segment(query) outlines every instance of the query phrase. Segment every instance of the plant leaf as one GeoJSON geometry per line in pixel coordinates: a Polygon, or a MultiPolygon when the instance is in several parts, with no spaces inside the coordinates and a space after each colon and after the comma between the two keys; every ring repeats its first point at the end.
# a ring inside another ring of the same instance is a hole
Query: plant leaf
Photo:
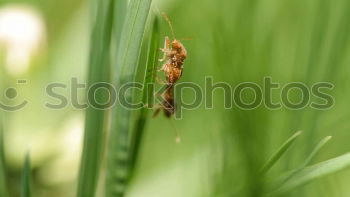
{"type": "MultiPolygon", "coordinates": [[[[3,131],[2,122],[0,122],[0,196],[4,197],[8,196],[6,182],[6,173],[5,162],[4,145],[4,140],[3,131]]],[[[1,116],[0,117],[0,121],[2,121],[1,116]]]]}
{"type": "MultiPolygon", "coordinates": [[[[152,30],[148,46],[147,61],[144,83],[143,87],[144,87],[142,99],[142,103],[147,103],[149,108],[153,106],[153,103],[152,103],[154,95],[154,86],[155,78],[157,70],[157,66],[159,53],[159,32],[158,19],[159,18],[155,17],[152,22],[152,30]]],[[[130,171],[133,171],[134,166],[136,165],[140,146],[143,137],[144,131],[145,126],[147,121],[147,117],[149,113],[148,107],[143,107],[140,111],[140,114],[138,115],[135,130],[132,137],[130,151],[130,157],[131,155],[130,164],[130,171]]]]}
{"type": "Polygon", "coordinates": [[[326,143],[333,137],[330,136],[328,136],[326,137],[320,141],[310,154],[304,162],[300,167],[301,168],[306,167],[312,160],[315,156],[326,143]]]}
{"type": "MultiPolygon", "coordinates": [[[[77,196],[80,197],[91,197],[95,196],[97,184],[99,178],[99,174],[103,150],[103,146],[106,117],[107,110],[103,110],[90,107],[86,110],[85,125],[85,131],[83,143],[83,150],[81,162],[77,196]]],[[[110,82],[110,49],[111,37],[113,22],[113,16],[114,0],[102,0],[100,1],[92,2],[92,4],[97,6],[96,18],[94,21],[91,37],[90,46],[90,55],[88,73],[88,87],[92,87],[92,85],[104,82],[110,82]]],[[[106,100],[110,97],[107,91],[97,91],[95,95],[88,95],[88,100],[90,101],[95,99],[95,97],[101,99],[106,100]]]]}
{"type": "Polygon", "coordinates": [[[302,134],[302,131],[299,131],[297,132],[283,143],[281,147],[279,148],[277,152],[273,154],[263,167],[261,170],[262,175],[263,174],[269,171],[273,166],[283,155],[289,148],[294,142],[299,135],[302,134]]]}
{"type": "Polygon", "coordinates": [[[283,185],[269,195],[278,195],[282,194],[302,185],[304,185],[318,178],[337,172],[346,168],[350,166],[350,153],[348,153],[341,156],[325,161],[309,167],[306,167],[295,173],[293,177],[286,181],[283,185]]]}
{"type": "Polygon", "coordinates": [[[115,9],[114,14],[115,12],[114,28],[116,40],[116,43],[120,43],[120,40],[123,27],[125,21],[127,6],[128,8],[128,0],[116,0],[115,7],[115,9]]]}
{"type": "Polygon", "coordinates": [[[30,180],[31,176],[30,161],[30,157],[28,153],[25,158],[24,166],[23,169],[22,180],[22,184],[21,197],[30,197],[31,195],[31,191],[30,186],[31,182],[30,180]]]}
{"type": "MultiPolygon", "coordinates": [[[[131,122],[131,109],[127,109],[125,106],[116,106],[113,110],[109,140],[107,160],[106,189],[106,197],[124,196],[130,171],[129,135],[132,131],[131,122]]],[[[115,85],[118,90],[124,85],[134,82],[139,57],[141,48],[142,40],[152,0],[132,0],[128,8],[122,32],[119,46],[116,63],[116,72],[114,80],[115,85]]],[[[131,103],[133,99],[133,91],[123,92],[123,100],[129,103],[131,103]]]]}
{"type": "Polygon", "coordinates": [[[320,141],[310,154],[306,159],[300,166],[295,169],[291,171],[286,173],[273,182],[272,188],[277,188],[272,190],[278,190],[278,187],[279,188],[291,179],[307,166],[312,160],[314,157],[327,142],[333,137],[330,136],[328,136],[326,137],[320,141]]]}

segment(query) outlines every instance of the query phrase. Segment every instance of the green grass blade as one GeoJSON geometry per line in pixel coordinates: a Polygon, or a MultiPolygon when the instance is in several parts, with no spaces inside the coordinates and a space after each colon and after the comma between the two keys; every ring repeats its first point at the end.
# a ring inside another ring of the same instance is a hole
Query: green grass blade
{"type": "Polygon", "coordinates": [[[115,3],[115,12],[114,29],[116,38],[116,42],[119,43],[120,43],[120,39],[124,23],[125,22],[126,12],[128,5],[128,0],[117,0],[115,3]]]}
{"type": "MultiPolygon", "coordinates": [[[[4,142],[3,131],[2,122],[0,122],[0,196],[2,197],[6,197],[8,193],[7,194],[6,176],[5,160],[4,147],[4,142]]],[[[2,120],[0,115],[0,121],[2,120]]]]}
{"type": "Polygon", "coordinates": [[[320,141],[310,154],[301,165],[297,168],[289,172],[288,172],[280,177],[275,181],[274,180],[273,188],[277,188],[276,190],[281,187],[292,179],[310,163],[315,156],[326,143],[333,137],[330,136],[328,136],[326,137],[320,141]]]}
{"type": "Polygon", "coordinates": [[[348,153],[343,155],[317,164],[309,167],[304,168],[299,171],[290,179],[286,182],[279,188],[270,195],[279,195],[283,193],[287,192],[295,188],[306,184],[314,180],[333,173],[337,172],[346,168],[350,166],[350,153],[348,153]]]}
{"type": "Polygon", "coordinates": [[[302,165],[299,167],[302,168],[308,165],[312,160],[315,156],[326,143],[333,137],[330,136],[328,136],[326,137],[319,142],[318,145],[317,145],[306,159],[302,165]]]}
{"type": "MultiPolygon", "coordinates": [[[[142,99],[142,103],[148,104],[148,107],[152,107],[154,103],[152,103],[154,95],[154,85],[158,62],[160,37],[158,20],[156,16],[153,21],[153,26],[151,34],[148,48],[147,59],[147,63],[144,82],[144,89],[142,99]]],[[[141,143],[143,136],[144,129],[147,121],[147,117],[150,111],[145,107],[140,110],[140,114],[138,115],[135,130],[132,137],[130,151],[131,158],[130,161],[131,171],[132,171],[137,162],[138,155],[141,143]]]]}
{"type": "Polygon", "coordinates": [[[30,187],[31,181],[30,182],[31,176],[30,157],[28,153],[25,158],[25,160],[23,169],[22,180],[21,197],[30,197],[31,195],[31,191],[30,187]]]}
{"type": "MultiPolygon", "coordinates": [[[[83,145],[83,150],[80,170],[77,197],[91,197],[95,196],[98,180],[103,151],[103,143],[105,134],[106,110],[101,110],[90,107],[86,110],[85,125],[85,131],[83,145]]],[[[102,82],[110,82],[110,48],[113,20],[113,16],[114,0],[102,0],[100,1],[96,1],[97,10],[96,19],[95,19],[90,40],[90,55],[88,73],[88,87],[94,84],[102,82]]],[[[95,96],[99,99],[107,100],[109,96],[106,91],[98,91],[95,96]]],[[[89,99],[95,100],[89,95],[89,99]]]]}
{"type": "MultiPolygon", "coordinates": [[[[127,184],[127,180],[130,173],[129,171],[130,167],[129,142],[130,142],[129,135],[131,132],[131,110],[121,106],[117,106],[113,110],[112,122],[108,148],[107,163],[106,186],[106,196],[109,197],[124,196],[127,184]]],[[[114,81],[117,89],[119,90],[121,86],[134,81],[141,48],[142,40],[151,4],[151,0],[132,0],[128,8],[126,18],[121,35],[116,64],[116,72],[114,81]]],[[[131,102],[133,98],[133,92],[129,91],[124,94],[124,98],[127,102],[131,102]]]]}
{"type": "Polygon", "coordinates": [[[270,170],[271,168],[282,156],[289,148],[300,134],[302,134],[302,131],[298,131],[286,141],[284,143],[278,150],[277,152],[273,154],[263,167],[261,170],[262,175],[263,174],[270,170]]]}

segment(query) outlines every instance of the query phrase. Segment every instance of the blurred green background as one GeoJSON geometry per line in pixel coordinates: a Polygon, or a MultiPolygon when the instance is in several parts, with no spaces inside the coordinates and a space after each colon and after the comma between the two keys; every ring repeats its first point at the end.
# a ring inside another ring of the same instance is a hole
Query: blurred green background
{"type": "MultiPolygon", "coordinates": [[[[182,144],[174,143],[174,125],[164,117],[150,119],[142,145],[140,160],[135,176],[126,196],[173,197],[260,196],[262,188],[258,170],[272,153],[290,136],[298,130],[304,130],[303,135],[271,171],[270,176],[276,176],[299,165],[323,137],[330,135],[334,138],[316,157],[314,164],[350,151],[350,112],[347,104],[350,97],[349,81],[350,71],[349,64],[350,0],[213,0],[159,0],[153,2],[153,12],[165,11],[171,17],[177,38],[193,38],[183,41],[188,51],[182,82],[194,82],[204,86],[205,76],[212,76],[215,82],[226,82],[233,85],[248,81],[262,84],[264,76],[271,76],[274,81],[282,85],[296,80],[309,85],[322,81],[334,83],[335,87],[330,93],[337,103],[331,109],[322,111],[309,108],[298,110],[281,109],[272,111],[262,107],[247,112],[236,107],[229,110],[223,108],[223,91],[215,90],[214,109],[206,110],[203,104],[199,109],[184,111],[182,120],[172,121],[181,135],[182,144]]],[[[33,193],[38,197],[70,197],[75,195],[82,142],[84,111],[69,106],[61,110],[46,109],[45,102],[58,102],[44,94],[46,85],[53,82],[61,82],[69,84],[72,77],[77,77],[80,83],[86,82],[89,46],[90,19],[88,1],[80,0],[49,1],[45,0],[2,0],[0,4],[0,25],[5,12],[24,14],[26,29],[26,40],[19,40],[20,46],[9,37],[4,29],[0,29],[1,86],[14,87],[20,92],[15,100],[4,101],[15,105],[24,99],[29,101],[28,107],[16,112],[4,112],[5,144],[7,171],[11,196],[18,196],[23,159],[26,152],[31,151],[33,172],[33,193]],[[17,79],[27,79],[27,85],[17,84],[17,79]]],[[[350,170],[344,170],[294,190],[285,196],[350,196],[350,170]]],[[[171,35],[167,24],[161,20],[162,36],[171,35]]],[[[185,96],[186,101],[194,98],[190,91],[185,96]]],[[[279,92],[275,91],[273,101],[279,101],[279,92]]],[[[84,102],[83,89],[80,93],[80,100],[84,102]]],[[[61,93],[69,96],[68,88],[61,93]]]]}

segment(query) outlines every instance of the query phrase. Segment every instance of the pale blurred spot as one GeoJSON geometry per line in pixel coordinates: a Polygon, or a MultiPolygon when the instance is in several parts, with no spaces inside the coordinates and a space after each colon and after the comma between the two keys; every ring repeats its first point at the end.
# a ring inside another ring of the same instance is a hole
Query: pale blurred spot
{"type": "Polygon", "coordinates": [[[14,132],[8,132],[6,136],[9,140],[5,140],[6,148],[7,161],[10,166],[20,169],[22,168],[24,155],[29,151],[31,155],[31,163],[34,168],[41,168],[37,172],[38,179],[41,182],[51,186],[56,185],[71,183],[75,181],[78,175],[82,148],[82,144],[84,125],[84,117],[82,113],[78,114],[70,115],[60,124],[43,128],[38,131],[26,128],[19,128],[18,130],[10,128],[10,130],[14,132]]]}
{"type": "Polygon", "coordinates": [[[49,164],[42,168],[39,175],[43,182],[52,185],[70,183],[75,180],[78,175],[80,162],[80,157],[82,149],[82,142],[84,126],[84,116],[78,115],[79,116],[74,116],[67,121],[57,134],[55,134],[56,144],[56,156],[49,164]],[[64,174],[62,170],[60,169],[64,169],[64,174]]]}
{"type": "Polygon", "coordinates": [[[0,46],[4,46],[6,53],[6,57],[5,61],[6,68],[9,73],[14,75],[23,73],[27,71],[29,67],[32,56],[35,54],[46,39],[46,30],[44,22],[42,17],[37,10],[28,6],[14,5],[9,5],[0,9],[0,46]]]}

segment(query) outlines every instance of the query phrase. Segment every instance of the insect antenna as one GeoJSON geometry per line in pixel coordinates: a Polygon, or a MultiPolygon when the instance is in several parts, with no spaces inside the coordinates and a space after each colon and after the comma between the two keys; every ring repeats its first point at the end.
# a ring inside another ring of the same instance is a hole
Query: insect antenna
{"type": "Polygon", "coordinates": [[[171,31],[173,38],[174,39],[175,39],[175,35],[173,27],[171,22],[169,18],[165,12],[162,12],[162,15],[163,17],[167,22],[171,30],[171,31]]]}
{"type": "Polygon", "coordinates": [[[191,37],[186,37],[184,38],[183,38],[177,40],[184,41],[190,41],[194,39],[191,37]]]}

